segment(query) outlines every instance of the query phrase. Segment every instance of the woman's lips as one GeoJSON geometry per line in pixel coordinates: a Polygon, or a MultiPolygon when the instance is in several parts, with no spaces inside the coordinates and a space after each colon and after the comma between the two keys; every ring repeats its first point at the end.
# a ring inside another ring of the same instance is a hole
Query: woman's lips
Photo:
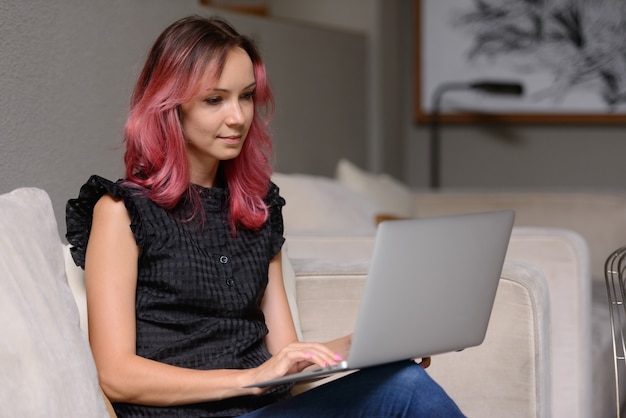
{"type": "Polygon", "coordinates": [[[222,140],[224,142],[228,144],[238,144],[241,140],[242,136],[240,135],[235,135],[231,136],[219,136],[218,138],[222,140]]]}

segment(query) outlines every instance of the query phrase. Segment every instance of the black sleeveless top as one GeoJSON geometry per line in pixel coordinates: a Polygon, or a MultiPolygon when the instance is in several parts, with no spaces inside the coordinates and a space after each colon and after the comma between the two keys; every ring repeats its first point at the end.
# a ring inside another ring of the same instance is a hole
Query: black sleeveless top
{"type": "MultiPolygon", "coordinates": [[[[260,305],[267,284],[269,262],[280,250],[284,241],[282,211],[285,201],[279,194],[278,187],[271,182],[265,201],[269,208],[269,220],[257,231],[239,228],[233,236],[228,217],[228,188],[193,186],[199,194],[205,216],[181,223],[189,217],[189,205],[182,203],[171,211],[165,210],[122,181],[112,182],[94,175],[81,188],[78,199],[69,200],[66,208],[67,236],[75,263],[84,268],[85,256],[95,203],[106,193],[123,200],[131,218],[131,228],[140,250],[136,297],[136,353],[140,356],[176,366],[195,369],[241,369],[257,367],[271,357],[263,341],[268,332],[260,305]]],[[[261,396],[247,396],[220,401],[166,408],[114,403],[115,410],[119,417],[214,417],[237,416],[289,396],[290,385],[277,386],[261,396]]]]}

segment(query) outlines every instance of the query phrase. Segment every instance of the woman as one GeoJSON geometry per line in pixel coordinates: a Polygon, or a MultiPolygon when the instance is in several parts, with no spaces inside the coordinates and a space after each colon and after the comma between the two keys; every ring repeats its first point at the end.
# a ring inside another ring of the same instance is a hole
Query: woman
{"type": "Polygon", "coordinates": [[[325,344],[298,342],[283,285],[280,250],[284,241],[281,209],[285,203],[270,180],[271,140],[266,130],[273,103],[263,64],[254,44],[222,20],[187,17],[172,24],[157,38],[134,90],[125,131],[126,178],[115,183],[93,175],[67,207],[68,237],[76,263],[85,268],[90,341],[103,389],[120,417],[297,416],[415,416],[430,411],[431,416],[461,416],[459,409],[417,364],[406,362],[360,372],[292,398],[289,385],[251,389],[243,387],[298,371],[309,366],[335,364],[348,354],[350,335],[325,344]]]}

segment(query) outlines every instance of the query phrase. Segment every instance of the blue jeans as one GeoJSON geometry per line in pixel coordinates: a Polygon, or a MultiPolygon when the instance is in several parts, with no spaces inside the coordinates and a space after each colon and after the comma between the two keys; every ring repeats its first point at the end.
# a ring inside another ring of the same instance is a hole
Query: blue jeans
{"type": "Polygon", "coordinates": [[[421,366],[413,362],[404,361],[396,363],[365,369],[308,391],[287,400],[270,405],[242,416],[246,418],[257,418],[270,417],[274,418],[293,417],[303,418],[334,417],[365,417],[369,418],[382,417],[440,417],[451,418],[464,416],[455,403],[445,392],[426,372],[421,366]]]}

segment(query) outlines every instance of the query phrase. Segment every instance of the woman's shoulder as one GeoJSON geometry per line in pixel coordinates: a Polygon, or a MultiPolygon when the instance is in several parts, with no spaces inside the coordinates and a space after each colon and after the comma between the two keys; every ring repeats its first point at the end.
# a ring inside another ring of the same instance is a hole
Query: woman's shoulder
{"type": "Polygon", "coordinates": [[[114,196],[110,194],[103,194],[97,201],[94,206],[93,212],[95,217],[99,214],[117,219],[122,219],[126,220],[129,217],[125,202],[122,198],[114,196]]]}
{"type": "Polygon", "coordinates": [[[91,219],[95,205],[104,195],[109,195],[118,200],[126,200],[130,195],[128,187],[123,184],[123,180],[112,181],[97,175],[92,175],[80,188],[77,198],[69,199],[66,206],[66,219],[68,222],[72,220],[87,220],[91,219]]]}
{"type": "Polygon", "coordinates": [[[128,216],[134,217],[134,206],[131,202],[137,193],[133,193],[132,187],[127,185],[123,180],[112,181],[97,175],[92,175],[81,187],[77,197],[69,200],[66,205],[66,238],[72,246],[71,251],[77,265],[84,267],[84,259],[96,205],[100,202],[103,196],[111,196],[111,199],[105,199],[99,207],[110,206],[107,210],[117,210],[118,215],[122,211],[128,211],[128,216]]]}

